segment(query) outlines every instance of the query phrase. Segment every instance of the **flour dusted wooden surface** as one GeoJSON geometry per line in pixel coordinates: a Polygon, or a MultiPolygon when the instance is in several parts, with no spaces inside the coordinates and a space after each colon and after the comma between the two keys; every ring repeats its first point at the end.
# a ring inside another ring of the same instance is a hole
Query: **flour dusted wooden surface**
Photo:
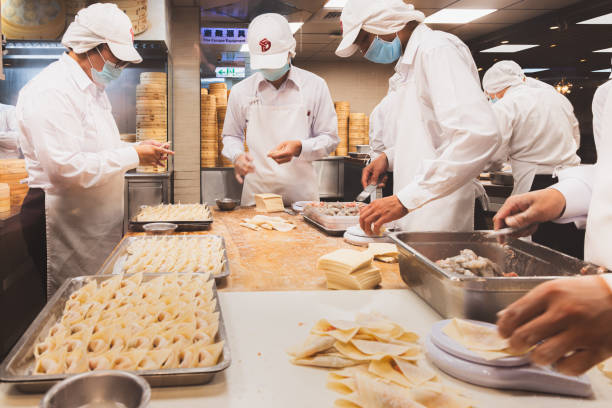
{"type": "MultiPolygon", "coordinates": [[[[223,212],[213,209],[213,225],[209,231],[183,233],[187,234],[217,234],[225,238],[231,273],[226,282],[219,285],[219,289],[227,291],[282,291],[305,290],[321,290],[326,288],[324,276],[315,270],[316,261],[321,256],[339,248],[360,248],[345,243],[341,237],[330,237],[305,222],[300,215],[292,216],[284,213],[274,214],[294,222],[298,227],[288,233],[267,230],[255,231],[239,226],[242,220],[256,215],[255,208],[238,208],[230,212],[223,212]]],[[[381,287],[385,289],[407,289],[400,276],[398,264],[387,264],[375,261],[375,265],[381,269],[382,277],[381,287]]]]}

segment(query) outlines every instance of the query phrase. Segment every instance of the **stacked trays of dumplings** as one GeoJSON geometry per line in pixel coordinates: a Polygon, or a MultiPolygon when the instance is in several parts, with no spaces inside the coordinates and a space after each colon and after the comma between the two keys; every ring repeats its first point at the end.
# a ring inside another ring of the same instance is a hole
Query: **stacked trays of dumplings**
{"type": "Polygon", "coordinates": [[[167,235],[163,236],[137,236],[125,237],[109,256],[98,273],[98,275],[111,275],[137,273],[141,272],[148,273],[168,272],[177,273],[185,273],[194,272],[203,273],[210,272],[217,282],[229,277],[230,271],[225,242],[223,237],[216,235],[167,235]]]}
{"type": "Polygon", "coordinates": [[[213,221],[212,214],[207,204],[182,204],[163,204],[156,206],[142,206],[138,214],[131,219],[128,227],[132,231],[142,232],[144,225],[157,222],[163,222],[172,223],[178,225],[177,232],[182,231],[199,231],[209,229],[213,221]]]}
{"type": "Polygon", "coordinates": [[[359,224],[359,209],[361,205],[355,202],[338,202],[334,203],[322,202],[320,203],[313,203],[306,206],[304,210],[303,216],[306,221],[316,226],[329,235],[336,236],[342,236],[349,227],[359,224]]]}
{"type": "Polygon", "coordinates": [[[121,276],[85,276],[68,279],[50,300],[11,351],[0,367],[0,381],[14,384],[21,390],[27,392],[42,392],[73,373],[105,368],[133,371],[145,378],[153,386],[178,386],[209,383],[216,374],[230,367],[231,361],[225,326],[214,281],[209,274],[137,274],[121,276]],[[129,315],[134,311],[140,311],[139,319],[129,315]]]}

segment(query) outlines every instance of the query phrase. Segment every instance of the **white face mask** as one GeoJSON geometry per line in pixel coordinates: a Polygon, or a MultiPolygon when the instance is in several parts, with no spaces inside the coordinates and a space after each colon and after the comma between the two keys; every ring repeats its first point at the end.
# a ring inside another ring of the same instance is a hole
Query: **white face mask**
{"type": "Polygon", "coordinates": [[[93,81],[100,86],[105,87],[113,81],[119,78],[124,68],[120,68],[111,62],[106,60],[102,55],[97,47],[96,50],[104,62],[104,65],[102,71],[97,71],[93,66],[89,58],[89,54],[87,54],[88,60],[90,64],[91,68],[91,72],[93,81]]]}

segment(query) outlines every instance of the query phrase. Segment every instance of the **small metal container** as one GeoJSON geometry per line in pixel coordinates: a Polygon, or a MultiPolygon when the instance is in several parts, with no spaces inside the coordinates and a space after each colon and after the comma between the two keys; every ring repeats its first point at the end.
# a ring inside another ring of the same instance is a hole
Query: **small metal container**
{"type": "Polygon", "coordinates": [[[356,148],[357,153],[364,153],[369,154],[373,151],[372,150],[370,145],[357,145],[356,148]]]}
{"type": "Polygon", "coordinates": [[[148,383],[143,378],[128,372],[113,370],[89,372],[69,377],[53,386],[46,394],[40,404],[40,408],[94,408],[98,407],[137,408],[145,408],[149,406],[151,395],[151,389],[148,383]]]}
{"type": "Polygon", "coordinates": [[[403,280],[411,289],[445,318],[456,317],[491,322],[496,322],[496,313],[517,300],[539,284],[552,280],[579,275],[593,275],[601,272],[596,266],[568,256],[537,244],[520,240],[513,240],[502,246],[498,244],[495,238],[486,238],[487,231],[470,233],[456,232],[437,232],[399,233],[391,234],[391,238],[398,245],[400,273],[403,280]],[[498,264],[504,273],[516,272],[517,277],[488,277],[470,276],[449,272],[439,267],[435,261],[458,255],[462,249],[470,249],[480,256],[485,257],[498,264]]]}
{"type": "Polygon", "coordinates": [[[236,200],[229,198],[225,198],[223,199],[216,199],[215,201],[218,208],[222,211],[231,211],[235,209],[240,203],[238,200],[236,200]]]}
{"type": "Polygon", "coordinates": [[[178,227],[178,225],[173,223],[167,223],[160,222],[156,223],[150,223],[146,224],[142,227],[145,232],[153,234],[162,235],[172,234],[178,227]]]}

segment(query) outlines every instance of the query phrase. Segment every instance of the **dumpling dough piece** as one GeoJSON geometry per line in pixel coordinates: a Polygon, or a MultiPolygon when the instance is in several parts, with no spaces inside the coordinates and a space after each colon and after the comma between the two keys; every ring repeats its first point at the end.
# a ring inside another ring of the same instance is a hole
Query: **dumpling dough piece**
{"type": "Polygon", "coordinates": [[[323,269],[327,271],[335,271],[343,273],[350,273],[371,265],[372,259],[372,255],[366,252],[357,251],[349,249],[340,249],[320,257],[317,263],[317,269],[323,269]]]}
{"type": "Polygon", "coordinates": [[[367,252],[363,252],[346,249],[341,249],[320,257],[317,263],[317,271],[325,273],[327,280],[327,285],[328,289],[347,289],[352,290],[371,289],[377,286],[382,280],[379,269],[372,265],[372,255],[367,252]]]}
{"type": "Polygon", "coordinates": [[[334,337],[311,334],[307,338],[304,343],[298,346],[292,348],[287,351],[288,354],[292,356],[296,359],[300,359],[311,356],[315,354],[329,349],[332,347],[336,340],[334,337]]]}
{"type": "Polygon", "coordinates": [[[397,262],[399,254],[396,244],[384,243],[370,243],[366,252],[370,253],[375,259],[384,262],[389,263],[393,263],[397,262]]]}
{"type": "Polygon", "coordinates": [[[327,285],[328,289],[346,290],[365,290],[374,288],[381,283],[382,277],[378,268],[372,265],[370,266],[348,274],[335,271],[330,271],[326,272],[327,285]]]}
{"type": "Polygon", "coordinates": [[[244,223],[240,223],[240,226],[251,229],[251,230],[258,231],[262,229],[258,226],[254,224],[246,222],[242,222],[244,223]]]}
{"type": "Polygon", "coordinates": [[[254,199],[255,197],[256,211],[259,212],[269,213],[274,212],[280,212],[284,211],[284,206],[282,196],[275,194],[255,194],[254,199]]]}
{"type": "Polygon", "coordinates": [[[362,362],[350,359],[335,351],[331,352],[318,354],[314,356],[298,359],[293,359],[291,363],[298,365],[312,366],[330,368],[342,368],[354,366],[362,363],[362,362]]]}

